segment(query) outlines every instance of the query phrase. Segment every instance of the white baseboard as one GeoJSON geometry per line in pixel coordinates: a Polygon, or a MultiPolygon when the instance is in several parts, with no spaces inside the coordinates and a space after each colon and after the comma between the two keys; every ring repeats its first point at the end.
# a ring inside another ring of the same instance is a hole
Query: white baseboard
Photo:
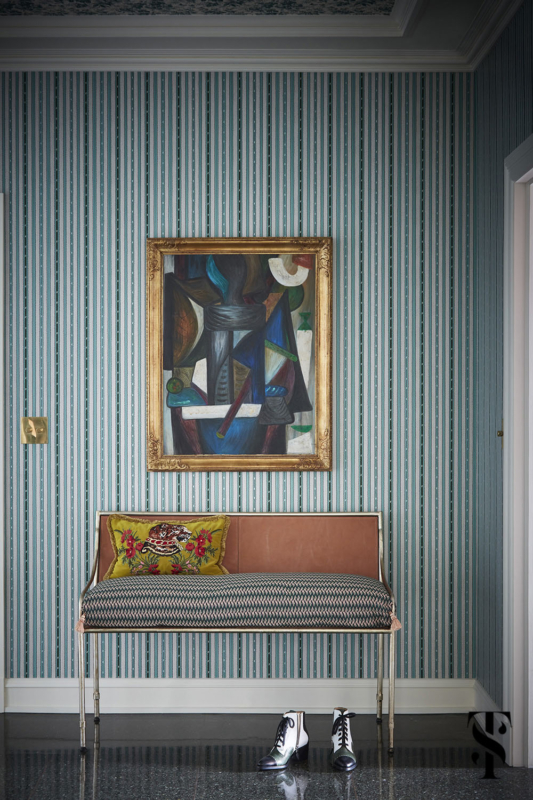
{"type": "Polygon", "coordinates": [[[475,680],[476,700],[475,711],[499,711],[500,709],[495,702],[490,696],[479,681],[475,680]]]}
{"type": "MultiPolygon", "coordinates": [[[[362,713],[375,713],[376,680],[369,679],[102,679],[100,683],[101,713],[282,713],[289,708],[302,708],[313,714],[330,713],[333,707],[343,705],[362,713]]],[[[496,706],[476,679],[397,679],[396,684],[396,712],[421,714],[438,713],[462,713],[472,710],[496,710],[496,706]]],[[[6,713],[78,713],[78,684],[76,679],[29,679],[6,679],[5,684],[6,713]]],[[[92,681],[86,681],[86,710],[92,713],[92,681]]],[[[387,712],[388,681],[384,683],[384,712],[387,712]]]]}

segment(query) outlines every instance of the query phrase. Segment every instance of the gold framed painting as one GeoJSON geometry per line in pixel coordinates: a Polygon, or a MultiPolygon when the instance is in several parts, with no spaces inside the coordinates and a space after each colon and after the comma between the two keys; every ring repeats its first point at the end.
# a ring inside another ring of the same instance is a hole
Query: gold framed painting
{"type": "Polygon", "coordinates": [[[332,239],[321,238],[164,238],[147,240],[147,411],[148,469],[152,471],[275,470],[331,470],[332,457],[331,432],[332,364],[332,239]]]}

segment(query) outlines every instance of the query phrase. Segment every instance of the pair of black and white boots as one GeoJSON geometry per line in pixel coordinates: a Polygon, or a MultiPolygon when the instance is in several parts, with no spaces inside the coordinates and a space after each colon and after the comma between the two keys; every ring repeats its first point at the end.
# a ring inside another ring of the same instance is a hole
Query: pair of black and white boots
{"type": "MultiPolygon", "coordinates": [[[[278,726],[274,745],[269,754],[265,756],[259,761],[258,768],[262,770],[273,770],[285,768],[290,761],[303,761],[308,759],[309,737],[305,722],[305,711],[288,711],[283,716],[278,726]]],[[[350,719],[356,715],[341,706],[333,710],[332,743],[332,751],[330,757],[330,763],[336,769],[343,771],[352,771],[356,766],[356,759],[354,754],[350,726],[350,719]]]]}

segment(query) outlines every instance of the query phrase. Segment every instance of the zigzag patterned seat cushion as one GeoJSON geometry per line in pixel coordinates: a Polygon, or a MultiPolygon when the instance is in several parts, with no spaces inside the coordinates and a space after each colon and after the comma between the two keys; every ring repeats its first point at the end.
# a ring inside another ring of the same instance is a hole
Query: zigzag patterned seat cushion
{"type": "Polygon", "coordinates": [[[152,628],[157,627],[180,628],[281,628],[285,627],[306,628],[322,627],[345,628],[391,628],[392,601],[382,582],[367,577],[344,574],[254,574],[180,576],[160,575],[125,577],[100,582],[85,595],[82,610],[86,628],[152,628]]]}

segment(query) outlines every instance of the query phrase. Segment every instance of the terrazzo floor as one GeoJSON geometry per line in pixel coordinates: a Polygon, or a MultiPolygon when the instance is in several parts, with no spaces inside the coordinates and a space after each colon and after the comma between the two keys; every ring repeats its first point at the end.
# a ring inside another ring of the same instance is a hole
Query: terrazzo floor
{"type": "MultiPolygon", "coordinates": [[[[328,764],[331,716],[307,716],[311,748],[308,762],[280,772],[261,773],[256,770],[257,760],[271,748],[279,715],[116,715],[102,717],[100,747],[94,747],[91,717],[88,724],[89,751],[83,758],[78,751],[78,721],[74,715],[47,715],[5,714],[0,729],[0,796],[10,800],[177,800],[407,800],[422,798],[441,800],[485,799],[490,800],[531,800],[533,796],[533,771],[496,765],[497,780],[483,780],[484,769],[471,760],[476,749],[465,715],[397,715],[395,755],[388,756],[386,742],[379,741],[380,730],[372,716],[358,716],[351,722],[358,767],[352,774],[337,774],[328,764]]],[[[382,736],[387,732],[385,717],[382,736]]]]}

